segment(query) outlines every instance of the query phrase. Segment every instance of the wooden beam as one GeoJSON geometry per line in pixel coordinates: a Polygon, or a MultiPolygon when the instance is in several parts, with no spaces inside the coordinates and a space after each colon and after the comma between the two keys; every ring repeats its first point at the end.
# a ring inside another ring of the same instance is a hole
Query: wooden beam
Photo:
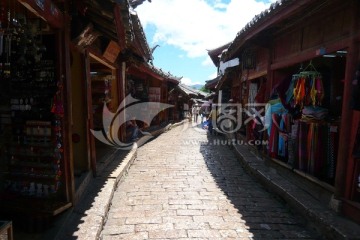
{"type": "Polygon", "coordinates": [[[65,25],[63,20],[64,18],[63,14],[57,6],[50,0],[39,1],[33,0],[17,0],[23,5],[30,11],[48,23],[51,27],[56,28],[61,28],[65,25]]]}
{"type": "Polygon", "coordinates": [[[165,78],[159,75],[150,69],[146,66],[143,65],[145,64],[141,64],[138,66],[133,66],[129,69],[129,73],[136,75],[136,74],[140,75],[141,73],[144,74],[146,74],[142,76],[152,77],[156,79],[161,81],[165,79],[165,78]]]}
{"type": "Polygon", "coordinates": [[[60,58],[61,73],[63,78],[64,84],[64,97],[63,95],[64,103],[64,112],[65,110],[64,119],[64,156],[65,172],[66,184],[67,200],[74,203],[75,197],[75,191],[74,168],[73,152],[72,137],[72,126],[73,122],[72,107],[72,92],[71,77],[70,54],[70,21],[71,21],[69,16],[65,15],[64,22],[64,27],[63,31],[60,31],[61,35],[59,39],[60,46],[58,49],[58,55],[60,58]]]}
{"type": "MultiPolygon", "coordinates": [[[[285,19],[289,18],[297,12],[301,11],[304,7],[313,2],[315,1],[313,0],[305,0],[301,1],[297,1],[292,4],[288,7],[286,7],[275,13],[274,14],[270,13],[271,17],[264,17],[270,19],[260,19],[261,23],[260,23],[255,26],[249,28],[251,29],[247,31],[246,34],[242,34],[237,40],[235,37],[234,44],[233,49],[231,49],[231,45],[229,50],[231,51],[229,54],[228,59],[229,59],[233,58],[235,54],[236,54],[246,41],[247,41],[253,38],[258,34],[271,26],[273,26],[278,23],[284,20],[285,19]]],[[[273,10],[271,11],[275,11],[277,10],[273,10]]]]}
{"type": "Polygon", "coordinates": [[[329,53],[334,52],[338,50],[343,49],[349,46],[349,44],[350,38],[349,37],[339,40],[338,38],[337,40],[329,43],[325,43],[321,46],[296,53],[285,58],[279,60],[271,64],[271,70],[274,70],[283,68],[291,66],[298,64],[302,62],[308,61],[312,59],[317,57],[321,57],[322,56],[317,54],[317,50],[321,47],[325,47],[328,54],[329,53]]]}
{"type": "Polygon", "coordinates": [[[116,4],[114,9],[115,25],[116,30],[118,38],[118,43],[120,47],[121,51],[122,50],[126,48],[126,33],[123,18],[121,14],[121,8],[119,4],[116,4]]]}
{"type": "MultiPolygon", "coordinates": [[[[353,116],[353,112],[350,108],[351,99],[352,95],[352,90],[354,86],[352,83],[357,67],[359,60],[359,45],[356,39],[356,32],[358,31],[359,25],[357,20],[359,5],[358,1],[353,0],[351,8],[352,20],[352,24],[351,28],[353,37],[347,42],[349,47],[346,62],[345,76],[343,97],[342,104],[342,109],[340,130],[338,154],[337,158],[335,182],[335,197],[339,199],[343,197],[347,198],[351,197],[345,195],[350,193],[348,188],[347,190],[347,184],[351,184],[353,179],[349,179],[347,182],[348,172],[348,166],[349,168],[351,163],[352,145],[350,148],[348,144],[353,130],[351,127],[352,125],[353,116]]],[[[353,166],[351,166],[350,171],[353,171],[353,166]]]]}
{"type": "Polygon", "coordinates": [[[113,20],[106,19],[102,17],[102,16],[91,10],[90,9],[87,13],[87,16],[91,19],[89,20],[93,23],[94,27],[97,31],[102,33],[103,35],[111,40],[113,40],[117,41],[118,36],[117,38],[115,23],[113,20]]]}
{"type": "Polygon", "coordinates": [[[101,52],[98,51],[100,50],[90,47],[88,49],[90,57],[91,57],[102,64],[113,70],[119,67],[117,63],[112,63],[107,60],[103,57],[101,52]]]}
{"type": "Polygon", "coordinates": [[[96,153],[95,142],[95,138],[90,131],[90,129],[94,129],[93,117],[92,100],[92,94],[91,77],[90,73],[91,69],[90,64],[90,55],[88,51],[85,51],[85,59],[84,57],[85,63],[86,80],[86,84],[87,112],[87,127],[88,125],[87,133],[89,137],[90,160],[90,164],[92,172],[94,177],[97,175],[96,162],[96,153]]]}

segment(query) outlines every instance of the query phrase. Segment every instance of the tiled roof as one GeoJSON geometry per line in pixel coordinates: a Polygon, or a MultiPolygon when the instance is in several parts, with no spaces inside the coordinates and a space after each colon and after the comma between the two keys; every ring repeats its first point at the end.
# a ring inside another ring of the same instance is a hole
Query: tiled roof
{"type": "Polygon", "coordinates": [[[217,76],[217,77],[211,80],[206,81],[205,88],[210,89],[215,89],[216,85],[217,85],[221,78],[221,76],[217,76]]]}
{"type": "Polygon", "coordinates": [[[136,12],[132,11],[130,11],[131,21],[132,19],[132,25],[136,40],[140,43],[141,50],[146,62],[152,60],[152,53],[148,44],[142,25],[138,16],[136,12]]]}
{"type": "MultiPolygon", "coordinates": [[[[177,77],[173,75],[169,72],[166,72],[160,69],[149,63],[153,60],[152,51],[149,46],[145,33],[140,20],[137,14],[133,9],[134,5],[135,7],[145,1],[136,1],[127,0],[121,1],[122,7],[122,13],[127,13],[129,18],[127,21],[128,26],[125,26],[131,30],[132,35],[131,42],[127,42],[127,46],[130,48],[142,57],[144,61],[143,64],[148,68],[152,70],[153,72],[166,79],[174,82],[179,83],[182,77],[177,77]]],[[[147,1],[151,2],[150,0],[147,1]]]]}
{"type": "Polygon", "coordinates": [[[146,66],[152,70],[152,71],[160,76],[161,76],[168,80],[178,83],[180,83],[180,82],[182,78],[183,77],[177,77],[173,75],[169,72],[164,72],[162,69],[158,68],[151,64],[147,63],[146,62],[146,66]]]}
{"type": "MultiPolygon", "coordinates": [[[[226,54],[226,56],[232,56],[239,46],[239,45],[243,44],[244,39],[249,33],[255,29],[260,25],[270,25],[271,23],[267,20],[283,9],[292,4],[297,2],[296,0],[278,0],[270,5],[270,7],[259,14],[254,16],[254,18],[243,27],[237,34],[235,38],[230,45],[226,54]]],[[[298,0],[298,2],[301,2],[301,1],[298,0]]]]}
{"type": "Polygon", "coordinates": [[[218,67],[220,63],[220,59],[219,57],[222,53],[225,50],[230,46],[231,42],[230,42],[228,43],[227,43],[214,49],[210,50],[208,50],[208,54],[212,60],[214,64],[214,65],[218,67]]]}
{"type": "Polygon", "coordinates": [[[202,92],[198,90],[192,88],[184,84],[180,83],[178,86],[182,92],[183,91],[186,94],[190,96],[191,95],[195,96],[196,97],[205,97],[205,94],[202,92]]]}
{"type": "MultiPolygon", "coordinates": [[[[129,2],[130,6],[134,9],[138,6],[142,4],[142,3],[146,1],[144,0],[129,0],[129,2]]],[[[148,2],[151,2],[151,0],[148,0],[148,2]]]]}

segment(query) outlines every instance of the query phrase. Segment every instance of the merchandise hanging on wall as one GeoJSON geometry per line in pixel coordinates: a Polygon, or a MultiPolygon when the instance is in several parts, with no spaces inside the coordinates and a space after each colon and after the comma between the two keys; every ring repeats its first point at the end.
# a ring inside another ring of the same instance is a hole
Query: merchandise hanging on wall
{"type": "Polygon", "coordinates": [[[7,22],[0,31],[0,81],[0,175],[1,182],[0,191],[1,212],[35,212],[39,214],[56,215],[66,205],[64,173],[64,125],[63,86],[62,79],[57,75],[56,42],[56,37],[54,33],[50,32],[45,33],[41,27],[41,20],[37,18],[27,18],[22,14],[14,14],[9,10],[7,22]]]}
{"type": "Polygon", "coordinates": [[[281,81],[275,88],[278,104],[282,107],[286,107],[287,112],[281,113],[275,112],[271,114],[273,118],[266,117],[274,122],[268,130],[269,141],[268,152],[269,156],[286,162],[296,169],[309,174],[332,185],[335,177],[336,161],[338,145],[339,123],[332,121],[328,117],[329,111],[326,107],[322,105],[325,94],[322,79],[322,74],[316,70],[311,61],[307,67],[292,75],[289,84],[284,88],[281,81]],[[301,112],[295,115],[292,109],[297,109],[301,112]]]}
{"type": "Polygon", "coordinates": [[[324,98],[324,90],[323,86],[321,73],[318,72],[310,61],[310,64],[302,71],[292,76],[292,81],[289,88],[287,97],[287,101],[292,99],[295,106],[300,106],[301,110],[305,106],[321,106],[324,98]],[[291,95],[291,91],[293,92],[291,95]]]}

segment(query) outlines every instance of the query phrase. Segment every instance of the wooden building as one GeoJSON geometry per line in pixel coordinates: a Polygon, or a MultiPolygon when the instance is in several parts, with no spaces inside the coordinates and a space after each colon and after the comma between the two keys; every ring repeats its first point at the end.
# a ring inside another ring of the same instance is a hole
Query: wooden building
{"type": "MultiPolygon", "coordinates": [[[[54,217],[76,204],[87,187],[90,178],[97,176],[97,166],[103,158],[114,153],[118,150],[95,138],[93,132],[102,132],[105,139],[113,138],[126,142],[126,133],[125,124],[120,124],[121,120],[111,129],[104,125],[104,117],[113,117],[130,91],[131,81],[144,83],[142,90],[151,90],[144,99],[164,103],[168,103],[168,91],[179,83],[179,79],[152,66],[152,52],[147,42],[138,17],[132,8],[138,5],[140,1],[93,1],[13,0],[9,5],[7,0],[0,3],[0,36],[3,41],[0,65],[0,208],[1,218],[12,219],[18,227],[30,231],[41,231],[48,227],[54,217]]],[[[154,125],[168,120],[166,110],[157,115],[154,125]]]]}
{"type": "Polygon", "coordinates": [[[279,144],[279,129],[267,135],[270,145],[263,151],[269,158],[280,164],[284,164],[294,173],[319,186],[321,193],[317,193],[320,200],[354,220],[360,223],[360,189],[359,185],[360,169],[358,149],[360,139],[358,132],[360,120],[358,104],[360,96],[358,91],[359,69],[359,14],[360,6],[358,1],[343,1],[333,0],[322,2],[311,0],[298,1],[284,0],[272,4],[270,8],[258,15],[242,29],[221,57],[223,63],[239,57],[240,65],[228,70],[235,75],[224,72],[222,76],[225,85],[235,89],[240,88],[235,95],[240,96],[242,103],[247,103],[256,97],[265,82],[264,103],[268,103],[271,97],[276,95],[280,99],[284,112],[276,113],[280,120],[285,119],[281,131],[286,132],[288,137],[285,148],[275,147],[276,151],[271,151],[274,143],[279,144]]]}
{"type": "Polygon", "coordinates": [[[0,32],[2,43],[0,55],[0,177],[0,210],[1,218],[13,220],[16,227],[21,227],[30,231],[40,231],[47,227],[51,218],[72,206],[73,202],[73,194],[71,184],[71,134],[70,125],[71,117],[69,105],[69,88],[70,84],[69,71],[69,28],[70,20],[63,10],[63,4],[58,5],[50,1],[21,1],[1,1],[0,6],[1,11],[0,18],[1,23],[0,32]]]}
{"type": "Polygon", "coordinates": [[[190,117],[192,113],[192,107],[197,103],[201,104],[200,103],[204,99],[206,94],[205,93],[198,90],[192,88],[184,84],[181,83],[179,84],[169,91],[169,103],[174,105],[174,106],[171,117],[172,120],[177,121],[182,120],[187,117],[190,117]]]}

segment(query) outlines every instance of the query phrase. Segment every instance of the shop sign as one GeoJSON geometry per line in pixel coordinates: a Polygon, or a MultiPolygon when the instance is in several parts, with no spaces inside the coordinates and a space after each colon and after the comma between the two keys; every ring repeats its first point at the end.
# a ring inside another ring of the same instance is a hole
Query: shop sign
{"type": "Polygon", "coordinates": [[[103,54],[103,57],[112,63],[114,63],[118,56],[121,50],[119,45],[114,41],[110,41],[110,42],[105,50],[103,54]]]}
{"type": "Polygon", "coordinates": [[[93,25],[92,24],[88,24],[87,26],[75,40],[73,41],[78,47],[83,48],[92,44],[97,38],[100,34],[98,32],[94,31],[93,25]]]}
{"type": "Polygon", "coordinates": [[[240,64],[239,59],[240,58],[237,58],[230,60],[226,62],[220,61],[219,71],[222,76],[224,74],[226,69],[231,67],[238,66],[240,64]]]}

